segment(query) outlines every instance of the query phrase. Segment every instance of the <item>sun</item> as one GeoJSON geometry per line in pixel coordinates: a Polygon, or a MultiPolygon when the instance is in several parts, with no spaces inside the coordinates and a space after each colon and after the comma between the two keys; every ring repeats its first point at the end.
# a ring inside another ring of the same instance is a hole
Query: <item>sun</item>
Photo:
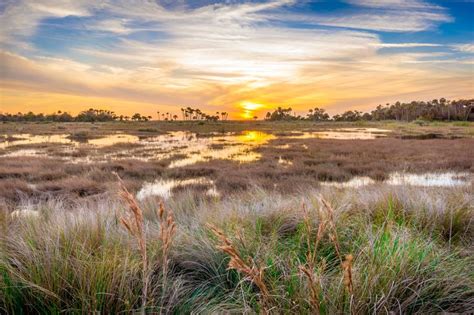
{"type": "Polygon", "coordinates": [[[241,117],[245,119],[251,119],[255,116],[254,113],[256,111],[264,107],[264,105],[257,103],[249,101],[242,101],[240,104],[240,106],[243,110],[242,114],[241,112],[241,117]]]}
{"type": "Polygon", "coordinates": [[[248,101],[245,101],[241,102],[241,105],[245,110],[252,111],[262,108],[263,106],[264,105],[248,101]]]}

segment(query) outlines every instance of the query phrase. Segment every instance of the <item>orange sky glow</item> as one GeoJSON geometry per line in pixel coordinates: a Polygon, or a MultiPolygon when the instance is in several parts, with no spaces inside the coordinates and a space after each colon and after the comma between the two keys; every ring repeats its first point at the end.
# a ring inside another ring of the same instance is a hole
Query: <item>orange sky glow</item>
{"type": "Polygon", "coordinates": [[[290,0],[215,2],[206,1],[176,4],[137,0],[137,5],[132,8],[123,1],[112,2],[39,0],[31,1],[10,1],[0,12],[0,24],[5,26],[0,32],[0,112],[21,112],[50,113],[59,110],[75,114],[88,108],[107,109],[124,116],[138,112],[156,119],[158,111],[181,115],[180,108],[190,106],[211,114],[224,111],[229,112],[229,119],[252,119],[256,116],[261,119],[276,107],[291,107],[297,114],[305,114],[309,108],[323,107],[332,115],[351,109],[367,111],[380,104],[398,101],[427,100],[443,97],[453,99],[472,97],[473,89],[474,44],[450,38],[441,27],[458,22],[453,10],[421,0],[393,0],[379,3],[366,0],[340,0],[347,8],[342,15],[330,15],[311,11],[299,2],[290,0]],[[396,41],[386,41],[387,34],[395,34],[396,41]]]}

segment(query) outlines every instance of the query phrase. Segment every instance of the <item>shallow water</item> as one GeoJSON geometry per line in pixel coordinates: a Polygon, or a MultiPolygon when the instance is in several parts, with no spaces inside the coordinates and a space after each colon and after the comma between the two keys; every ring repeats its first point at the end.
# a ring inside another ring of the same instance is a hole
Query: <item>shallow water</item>
{"type": "MultiPolygon", "coordinates": [[[[395,172],[390,174],[388,179],[382,182],[389,185],[400,186],[438,187],[443,187],[466,186],[471,185],[470,174],[468,173],[445,172],[441,173],[432,173],[416,174],[399,172],[395,172]]],[[[359,176],[351,179],[351,180],[344,182],[321,182],[322,185],[343,188],[355,188],[380,183],[370,178],[363,176],[359,176]]]]}
{"type": "Polygon", "coordinates": [[[91,145],[97,147],[103,147],[113,145],[119,143],[135,143],[139,141],[139,138],[135,136],[126,134],[114,134],[92,139],[85,139],[84,141],[76,140],[68,134],[42,135],[20,134],[15,134],[6,138],[6,140],[0,143],[0,149],[4,149],[16,146],[43,144],[68,144],[76,146],[87,145],[91,145]]]}
{"type": "Polygon", "coordinates": [[[143,184],[142,188],[136,193],[137,199],[142,200],[148,197],[156,196],[165,199],[167,199],[171,197],[173,193],[173,189],[180,187],[184,187],[192,185],[201,185],[209,187],[207,188],[206,195],[216,197],[220,195],[213,181],[204,177],[197,177],[199,178],[194,178],[182,180],[172,179],[157,179],[156,181],[143,184]]]}
{"type": "Polygon", "coordinates": [[[295,136],[290,135],[289,138],[298,139],[304,139],[313,138],[324,139],[347,140],[369,140],[384,137],[390,132],[390,130],[375,128],[340,128],[336,129],[324,131],[310,132],[305,132],[302,134],[293,135],[295,136]]]}
{"type": "Polygon", "coordinates": [[[8,137],[5,135],[5,141],[0,142],[0,149],[5,149],[12,146],[25,145],[29,145],[47,143],[70,144],[74,142],[68,138],[69,134],[47,135],[42,135],[20,134],[15,134],[8,137]]]}
{"type": "Polygon", "coordinates": [[[113,135],[109,135],[105,137],[98,138],[92,139],[87,140],[87,144],[94,145],[92,146],[104,147],[114,145],[120,143],[135,143],[139,142],[139,137],[133,135],[125,134],[115,134],[113,135]]]}
{"type": "MultiPolygon", "coordinates": [[[[270,140],[277,139],[293,138],[346,139],[373,139],[385,134],[388,130],[372,128],[343,128],[317,132],[290,133],[278,135],[257,131],[247,131],[240,133],[215,133],[202,136],[195,133],[179,131],[155,136],[140,138],[134,135],[118,133],[92,139],[74,139],[69,134],[47,135],[15,134],[8,137],[3,135],[4,142],[0,142],[0,156],[55,156],[76,163],[93,163],[120,159],[159,160],[172,158],[169,168],[180,167],[197,163],[220,159],[226,159],[244,163],[256,161],[261,158],[261,154],[254,151],[257,147],[267,144],[270,140]],[[38,144],[50,144],[53,146],[42,146],[38,144]],[[61,144],[55,148],[55,144],[61,144]]],[[[291,166],[291,161],[279,160],[280,165],[291,166]]],[[[277,147],[281,149],[289,149],[289,145],[285,144],[277,147]]]]}
{"type": "Polygon", "coordinates": [[[436,187],[465,186],[470,184],[469,175],[468,173],[457,173],[453,172],[437,173],[412,174],[402,173],[396,173],[392,173],[389,178],[386,182],[391,185],[409,185],[413,186],[436,187]]]}
{"type": "Polygon", "coordinates": [[[89,163],[116,159],[131,158],[146,160],[156,160],[169,158],[181,154],[185,157],[176,159],[170,164],[170,168],[183,166],[216,159],[228,159],[244,163],[260,159],[261,155],[253,151],[254,148],[267,143],[270,139],[275,139],[275,135],[256,131],[246,131],[240,134],[229,133],[213,134],[203,137],[193,133],[179,131],[157,136],[142,138],[126,134],[115,134],[104,137],[92,139],[85,141],[75,141],[65,134],[50,136],[35,136],[24,134],[12,136],[13,141],[5,141],[0,143],[0,149],[7,149],[2,156],[50,156],[55,154],[40,147],[26,148],[22,145],[51,144],[66,144],[65,148],[58,148],[58,152],[72,154],[78,149],[98,149],[103,148],[108,150],[102,151],[89,150],[85,157],[68,157],[73,162],[78,163],[82,162],[89,163]],[[119,144],[124,144],[124,146],[118,147],[107,148],[119,144]]]}

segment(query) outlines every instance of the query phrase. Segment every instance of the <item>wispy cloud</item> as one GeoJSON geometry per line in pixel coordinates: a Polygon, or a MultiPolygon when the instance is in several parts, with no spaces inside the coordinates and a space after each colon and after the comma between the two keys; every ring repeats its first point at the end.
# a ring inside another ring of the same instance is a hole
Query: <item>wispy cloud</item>
{"type": "Polygon", "coordinates": [[[431,43],[378,43],[373,45],[380,48],[409,48],[428,47],[440,47],[443,45],[431,43]]]}
{"type": "Polygon", "coordinates": [[[466,53],[474,53],[474,44],[458,44],[456,45],[452,45],[451,47],[455,50],[466,53]]]}
{"type": "MultiPolygon", "coordinates": [[[[59,101],[63,95],[64,102],[94,97],[119,103],[132,102],[134,112],[139,104],[143,113],[153,113],[158,105],[168,108],[190,104],[201,104],[210,109],[237,110],[240,101],[253,101],[269,105],[291,104],[296,108],[315,104],[324,105],[335,110],[393,97],[395,93],[408,95],[423,94],[432,91],[461,94],[468,89],[464,83],[472,73],[458,65],[463,62],[448,53],[435,51],[443,48],[441,44],[420,42],[385,43],[376,31],[411,32],[430,29],[452,19],[442,8],[423,1],[394,0],[386,1],[356,0],[346,1],[354,7],[343,14],[338,13],[324,14],[293,10],[297,2],[292,0],[280,0],[260,2],[228,2],[213,4],[190,5],[182,1],[161,5],[153,1],[135,0],[133,4],[126,0],[100,1],[40,0],[33,2],[25,1],[11,2],[1,14],[1,25],[9,25],[0,34],[0,44],[3,50],[0,54],[1,87],[10,91],[41,92],[59,101]],[[40,47],[32,45],[32,41],[47,26],[58,32],[74,31],[75,36],[61,36],[58,42],[40,47]],[[430,50],[426,52],[409,52],[408,48],[430,50]],[[43,24],[47,18],[55,18],[55,23],[43,24]],[[27,52],[20,47],[24,44],[33,46],[27,52]],[[437,62],[437,67],[430,67],[429,61],[437,62]],[[434,60],[445,61],[442,65],[434,60]]],[[[25,100],[20,93],[11,92],[8,99],[9,103],[21,104],[25,100]]],[[[472,53],[470,45],[455,45],[452,49],[472,53]]]]}
{"type": "Polygon", "coordinates": [[[441,7],[431,4],[425,1],[419,0],[346,0],[346,2],[356,5],[360,6],[373,8],[398,9],[404,9],[402,10],[411,9],[441,9],[441,7]]]}

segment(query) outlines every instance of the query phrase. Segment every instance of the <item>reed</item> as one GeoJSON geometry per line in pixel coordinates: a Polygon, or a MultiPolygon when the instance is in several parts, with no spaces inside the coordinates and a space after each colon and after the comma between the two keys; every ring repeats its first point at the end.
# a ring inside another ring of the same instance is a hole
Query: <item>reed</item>
{"type": "Polygon", "coordinates": [[[253,259],[249,258],[245,262],[244,260],[231,240],[231,239],[226,236],[223,231],[212,224],[208,223],[207,226],[218,239],[221,243],[215,247],[227,254],[230,258],[228,265],[228,269],[233,269],[245,275],[247,279],[257,286],[260,292],[261,302],[262,309],[264,313],[268,313],[271,299],[270,293],[264,280],[264,267],[257,266],[253,259]]]}
{"type": "Polygon", "coordinates": [[[157,209],[156,214],[159,220],[160,230],[159,236],[161,243],[161,262],[162,280],[161,278],[162,286],[161,301],[160,310],[162,310],[164,306],[164,298],[168,289],[169,258],[170,251],[173,239],[176,232],[176,221],[175,223],[173,212],[170,210],[165,209],[163,202],[159,202],[161,203],[157,209]]]}
{"type": "Polygon", "coordinates": [[[324,234],[326,227],[326,220],[321,220],[322,216],[320,214],[320,218],[316,237],[314,240],[314,245],[312,245],[313,226],[310,214],[309,213],[305,204],[303,202],[303,220],[306,230],[306,244],[307,248],[306,259],[306,264],[300,265],[299,268],[300,272],[306,277],[310,291],[310,296],[309,300],[312,311],[316,314],[320,314],[320,300],[319,296],[320,290],[320,285],[318,277],[315,273],[316,267],[316,258],[318,246],[324,234]]]}
{"type": "Polygon", "coordinates": [[[135,239],[138,245],[142,261],[142,281],[143,285],[142,292],[142,298],[141,313],[145,314],[146,310],[149,279],[149,271],[147,251],[146,234],[144,228],[144,223],[143,212],[133,195],[128,191],[121,178],[117,175],[120,188],[120,197],[128,204],[128,211],[120,217],[120,222],[125,228],[135,239]]]}
{"type": "Polygon", "coordinates": [[[63,312],[96,313],[131,313],[142,310],[143,293],[146,293],[145,311],[167,314],[232,313],[351,314],[401,313],[405,314],[468,313],[474,312],[474,279],[472,254],[474,199],[471,187],[434,188],[428,189],[378,186],[353,190],[308,191],[294,196],[261,190],[228,198],[209,199],[184,190],[162,205],[159,199],[151,198],[138,203],[128,194],[69,204],[58,198],[30,206],[41,214],[33,220],[10,219],[9,209],[0,210],[0,222],[8,220],[7,233],[0,234],[0,314],[47,314],[63,312]],[[338,205],[324,205],[318,196],[321,191],[326,200],[338,200],[338,205]],[[140,239],[147,254],[147,274],[144,268],[140,239]],[[341,254],[342,264],[336,252],[336,241],[341,254]],[[144,280],[149,281],[147,291],[143,291],[144,280]],[[301,209],[301,199],[306,206],[301,209]]]}

